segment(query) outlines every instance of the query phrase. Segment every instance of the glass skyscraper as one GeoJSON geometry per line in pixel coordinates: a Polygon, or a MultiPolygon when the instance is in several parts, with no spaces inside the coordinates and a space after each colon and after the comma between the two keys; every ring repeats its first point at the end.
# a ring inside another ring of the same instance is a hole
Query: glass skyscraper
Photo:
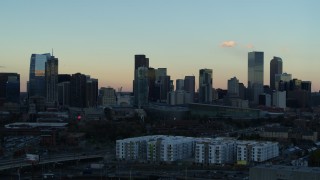
{"type": "Polygon", "coordinates": [[[45,73],[45,65],[47,61],[51,56],[50,53],[45,53],[47,54],[33,54],[31,55],[30,64],[30,69],[28,87],[28,94],[29,98],[33,96],[39,96],[46,97],[46,92],[45,73]]]}
{"type": "Polygon", "coordinates": [[[249,98],[250,96],[249,100],[253,102],[254,104],[258,104],[259,96],[262,92],[263,94],[264,76],[264,52],[249,52],[248,55],[248,80],[249,98]]]}
{"type": "Polygon", "coordinates": [[[145,93],[147,93],[147,103],[148,101],[148,93],[149,87],[143,88],[142,87],[141,85],[145,83],[145,79],[147,81],[146,84],[147,86],[148,84],[148,77],[149,59],[144,55],[135,55],[134,75],[133,87],[134,101],[134,105],[137,106],[145,105],[146,104],[144,98],[145,93]],[[142,90],[147,88],[148,89],[144,92],[142,92],[142,90]],[[148,69],[147,70],[146,73],[144,68],[148,69]],[[139,69],[140,67],[144,67],[140,70],[139,69]],[[142,96],[144,97],[142,99],[141,95],[142,96]],[[142,95],[141,93],[142,93],[144,94],[142,95]]]}
{"type": "Polygon", "coordinates": [[[273,58],[270,62],[270,86],[271,90],[275,90],[276,89],[276,85],[275,76],[278,74],[282,74],[282,70],[283,66],[282,59],[279,57],[273,57],[273,58]]]}
{"type": "Polygon", "coordinates": [[[211,103],[212,101],[212,69],[200,69],[199,74],[199,102],[202,103],[211,103]]]}
{"type": "Polygon", "coordinates": [[[190,93],[191,102],[194,102],[195,88],[195,76],[185,76],[184,81],[184,90],[189,93],[190,93]]]}
{"type": "Polygon", "coordinates": [[[45,71],[46,89],[46,96],[47,102],[53,103],[57,102],[57,96],[58,90],[57,92],[58,76],[58,58],[56,58],[53,56],[51,56],[47,61],[45,64],[45,71]]]}

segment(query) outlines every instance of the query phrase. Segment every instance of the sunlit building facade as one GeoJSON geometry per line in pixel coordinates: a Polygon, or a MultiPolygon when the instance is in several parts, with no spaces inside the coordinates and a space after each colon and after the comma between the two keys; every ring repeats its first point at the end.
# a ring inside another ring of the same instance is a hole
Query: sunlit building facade
{"type": "Polygon", "coordinates": [[[50,53],[45,53],[47,54],[33,54],[31,55],[30,64],[29,80],[28,85],[28,94],[29,98],[33,96],[37,96],[46,97],[46,92],[45,73],[45,65],[47,61],[51,56],[50,53]]]}

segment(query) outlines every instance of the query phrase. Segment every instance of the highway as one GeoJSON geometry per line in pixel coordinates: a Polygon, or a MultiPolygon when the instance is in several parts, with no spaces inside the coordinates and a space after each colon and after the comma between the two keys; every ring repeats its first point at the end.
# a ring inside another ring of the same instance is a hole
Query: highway
{"type": "MultiPolygon", "coordinates": [[[[89,154],[77,154],[71,153],[73,154],[63,154],[48,156],[44,157],[40,157],[40,161],[38,164],[58,163],[59,162],[72,161],[77,160],[90,159],[103,158],[105,155],[105,153],[89,154]]],[[[20,159],[15,159],[3,161],[0,161],[0,171],[9,169],[23,167],[32,166],[32,164],[31,163],[26,161],[26,158],[18,158],[20,159]]]]}

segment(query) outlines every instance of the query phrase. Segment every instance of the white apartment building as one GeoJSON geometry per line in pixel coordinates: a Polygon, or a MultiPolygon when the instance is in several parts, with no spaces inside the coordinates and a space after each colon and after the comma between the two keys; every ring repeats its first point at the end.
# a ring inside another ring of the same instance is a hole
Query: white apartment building
{"type": "Polygon", "coordinates": [[[195,161],[196,163],[205,164],[216,164],[233,163],[235,160],[235,141],[234,139],[226,138],[220,138],[212,139],[208,138],[206,139],[200,139],[196,140],[195,147],[195,161]]]}
{"type": "Polygon", "coordinates": [[[232,138],[197,138],[178,136],[155,135],[153,136],[147,136],[124,139],[116,141],[116,157],[120,160],[139,160],[153,162],[171,162],[194,157],[195,163],[202,164],[220,164],[231,163],[246,164],[250,162],[262,162],[278,156],[279,154],[279,146],[277,142],[273,142],[243,141],[239,141],[232,138]]]}
{"type": "Polygon", "coordinates": [[[270,142],[244,141],[238,141],[237,144],[237,163],[240,164],[246,164],[250,162],[262,162],[273,158],[279,156],[279,146],[277,142],[270,142]]]}
{"type": "Polygon", "coordinates": [[[144,136],[146,137],[127,138],[129,139],[117,140],[116,143],[116,155],[117,159],[122,160],[142,160],[146,158],[146,155],[147,141],[150,137],[148,136],[144,136]]]}
{"type": "Polygon", "coordinates": [[[117,140],[116,145],[116,155],[117,159],[124,160],[140,160],[155,161],[170,162],[178,160],[192,157],[193,153],[193,146],[194,138],[188,137],[178,136],[174,136],[156,135],[154,136],[146,136],[134,138],[130,138],[121,140],[117,140]]]}
{"type": "Polygon", "coordinates": [[[278,143],[272,142],[264,142],[262,143],[258,143],[253,146],[252,151],[252,160],[255,162],[262,162],[273,158],[279,156],[279,148],[278,143]]]}

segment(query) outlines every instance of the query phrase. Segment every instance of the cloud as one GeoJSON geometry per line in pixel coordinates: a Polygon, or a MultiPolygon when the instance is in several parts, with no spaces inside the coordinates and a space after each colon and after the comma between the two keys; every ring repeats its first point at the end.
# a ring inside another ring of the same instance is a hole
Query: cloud
{"type": "Polygon", "coordinates": [[[0,66],[0,68],[5,68],[5,66],[0,66]]]}
{"type": "Polygon", "coordinates": [[[246,44],[246,48],[251,49],[255,48],[254,47],[252,44],[248,44],[247,46],[246,44]]]}
{"type": "Polygon", "coordinates": [[[234,47],[238,44],[234,41],[224,41],[223,43],[222,41],[221,47],[224,47],[222,48],[227,47],[234,47]]]}

